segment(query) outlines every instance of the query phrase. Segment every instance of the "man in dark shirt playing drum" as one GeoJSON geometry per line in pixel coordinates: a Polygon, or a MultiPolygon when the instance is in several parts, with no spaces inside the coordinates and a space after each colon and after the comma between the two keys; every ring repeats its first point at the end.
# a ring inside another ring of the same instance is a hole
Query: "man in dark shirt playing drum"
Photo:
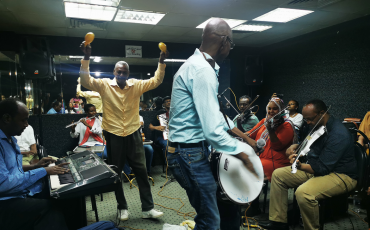
{"type": "MultiPolygon", "coordinates": [[[[275,170],[272,176],[271,184],[270,199],[269,222],[260,222],[259,225],[265,229],[284,230],[290,229],[287,223],[288,193],[288,188],[297,188],[295,194],[301,213],[304,225],[304,229],[319,229],[319,208],[318,201],[324,199],[346,193],[352,190],[357,185],[357,165],[354,153],[354,141],[352,136],[340,121],[327,113],[327,107],[323,101],[315,99],[308,102],[302,110],[302,114],[307,123],[312,127],[326,126],[327,132],[312,144],[307,155],[308,163],[302,163],[298,162],[297,166],[298,170],[295,174],[291,173],[291,167],[289,166],[280,168],[275,170]]],[[[299,145],[293,145],[286,151],[292,164],[298,154],[295,151],[299,145]]]]}

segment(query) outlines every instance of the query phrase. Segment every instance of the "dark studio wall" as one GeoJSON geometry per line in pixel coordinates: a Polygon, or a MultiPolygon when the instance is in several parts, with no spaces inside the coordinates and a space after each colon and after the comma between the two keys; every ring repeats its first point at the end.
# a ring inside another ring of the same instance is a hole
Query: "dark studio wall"
{"type": "Polygon", "coordinates": [[[265,97],[264,106],[266,105],[267,100],[274,92],[284,94],[284,100],[286,104],[291,98],[298,100],[301,106],[310,99],[317,98],[321,99],[328,105],[332,105],[331,114],[340,119],[348,117],[354,117],[363,118],[366,112],[370,110],[369,96],[370,78],[370,16],[365,17],[331,27],[292,39],[264,48],[262,55],[264,59],[264,81],[258,92],[265,97]]]}

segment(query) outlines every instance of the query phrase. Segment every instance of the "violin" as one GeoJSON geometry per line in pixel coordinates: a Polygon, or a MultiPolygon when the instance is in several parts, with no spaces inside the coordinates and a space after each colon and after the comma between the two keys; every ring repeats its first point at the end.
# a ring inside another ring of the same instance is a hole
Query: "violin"
{"type": "Polygon", "coordinates": [[[297,152],[298,152],[297,156],[293,163],[291,167],[292,169],[291,173],[296,173],[297,171],[297,160],[301,157],[306,156],[310,150],[311,145],[318,139],[327,132],[326,126],[322,126],[317,129],[315,129],[325,115],[329,110],[331,107],[330,105],[329,107],[325,113],[324,113],[316,124],[311,131],[298,147],[296,151],[297,152]]]}
{"type": "Polygon", "coordinates": [[[292,169],[291,173],[296,173],[297,171],[297,160],[301,157],[306,156],[307,154],[310,150],[311,145],[324,134],[327,132],[326,126],[321,126],[314,132],[310,135],[310,133],[299,146],[297,150],[299,152],[291,167],[292,169]]]}

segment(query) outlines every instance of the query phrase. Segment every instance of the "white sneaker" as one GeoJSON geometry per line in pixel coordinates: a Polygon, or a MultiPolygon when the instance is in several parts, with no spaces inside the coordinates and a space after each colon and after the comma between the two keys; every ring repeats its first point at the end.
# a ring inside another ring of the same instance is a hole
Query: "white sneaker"
{"type": "Polygon", "coordinates": [[[153,209],[149,211],[142,212],[142,218],[158,218],[164,215],[164,213],[158,210],[153,209]]]}
{"type": "Polygon", "coordinates": [[[120,219],[121,221],[125,221],[128,220],[129,216],[129,213],[127,209],[123,209],[121,210],[120,211],[120,219]]]}

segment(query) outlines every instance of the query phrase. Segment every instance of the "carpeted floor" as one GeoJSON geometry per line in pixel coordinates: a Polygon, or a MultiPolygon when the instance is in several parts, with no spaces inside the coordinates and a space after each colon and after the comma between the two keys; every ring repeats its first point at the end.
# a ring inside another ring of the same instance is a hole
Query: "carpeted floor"
{"type": "MultiPolygon", "coordinates": [[[[166,179],[160,176],[163,175],[161,166],[152,167],[152,173],[154,178],[155,184],[152,188],[152,191],[154,202],[160,205],[155,205],[155,209],[158,209],[164,212],[164,216],[156,220],[150,219],[141,219],[141,204],[138,190],[134,187],[130,189],[130,183],[123,183],[125,194],[129,207],[130,217],[129,215],[129,220],[120,223],[120,226],[131,227],[127,229],[162,230],[163,223],[175,224],[177,225],[186,220],[183,216],[177,214],[176,211],[171,210],[158,206],[161,205],[178,210],[182,204],[178,199],[175,200],[159,196],[158,193],[161,189],[160,187],[166,182],[166,179]]],[[[349,230],[353,229],[357,230],[368,229],[368,225],[353,213],[349,211],[347,215],[334,220],[328,220],[323,229],[330,230],[349,230]]],[[[99,220],[116,220],[117,205],[114,193],[104,193],[102,202],[100,196],[95,197],[97,205],[99,220]]],[[[194,212],[194,211],[189,202],[185,191],[181,188],[177,182],[172,182],[163,189],[161,195],[177,198],[181,198],[185,205],[179,210],[184,213],[194,212]]],[[[89,224],[95,222],[95,214],[92,210],[90,197],[86,197],[87,218],[89,224]]],[[[258,217],[258,220],[264,220],[268,219],[268,214],[263,214],[258,217]]],[[[360,209],[360,215],[363,219],[366,215],[365,210],[360,209]]],[[[300,230],[304,228],[298,225],[290,229],[300,230]]],[[[263,205],[263,194],[260,197],[260,204],[263,205]]],[[[290,191],[290,199],[293,200],[293,191],[290,191]]],[[[249,229],[246,227],[241,227],[241,229],[249,229]]],[[[134,180],[133,184],[137,186],[137,184],[134,180]]],[[[354,206],[350,205],[350,211],[354,206]]],[[[269,193],[267,197],[269,200],[269,193]]]]}

